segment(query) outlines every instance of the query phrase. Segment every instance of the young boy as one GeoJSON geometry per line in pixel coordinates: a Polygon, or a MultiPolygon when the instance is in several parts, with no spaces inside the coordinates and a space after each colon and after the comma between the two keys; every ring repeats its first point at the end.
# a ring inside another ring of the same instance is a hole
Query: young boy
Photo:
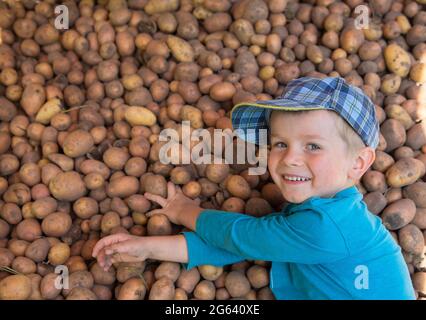
{"type": "Polygon", "coordinates": [[[269,129],[271,150],[268,161],[268,169],[272,178],[289,204],[282,211],[259,218],[241,214],[200,208],[199,201],[191,200],[172,184],[168,183],[168,199],[145,193],[146,198],[161,205],[162,209],[153,210],[149,215],[164,214],[174,223],[182,225],[193,231],[174,236],[140,237],[123,234],[112,235],[101,239],[92,253],[106,270],[115,262],[154,259],[187,263],[187,269],[204,264],[221,266],[245,260],[259,260],[272,261],[270,276],[270,287],[277,299],[415,299],[415,294],[410,280],[410,276],[399,247],[378,217],[369,212],[355,185],[374,161],[376,148],[379,138],[379,127],[375,114],[375,106],[359,89],[349,85],[341,78],[333,77],[320,79],[304,77],[290,82],[282,96],[274,100],[235,105],[231,113],[234,129],[243,129],[242,138],[254,143],[259,143],[259,135],[248,134],[248,129],[269,129]]]}

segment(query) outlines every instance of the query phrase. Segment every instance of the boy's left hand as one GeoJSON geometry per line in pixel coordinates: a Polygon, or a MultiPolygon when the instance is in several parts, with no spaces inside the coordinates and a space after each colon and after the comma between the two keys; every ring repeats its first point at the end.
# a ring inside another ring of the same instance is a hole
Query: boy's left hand
{"type": "Polygon", "coordinates": [[[144,193],[145,198],[149,200],[153,201],[159,204],[163,208],[153,210],[146,214],[147,217],[150,217],[156,214],[162,214],[167,216],[172,223],[181,225],[182,223],[180,217],[186,213],[195,210],[200,209],[200,200],[198,199],[194,200],[184,195],[180,187],[176,187],[172,182],[168,182],[167,187],[168,191],[168,195],[167,199],[160,196],[149,193],[148,192],[144,193]]]}

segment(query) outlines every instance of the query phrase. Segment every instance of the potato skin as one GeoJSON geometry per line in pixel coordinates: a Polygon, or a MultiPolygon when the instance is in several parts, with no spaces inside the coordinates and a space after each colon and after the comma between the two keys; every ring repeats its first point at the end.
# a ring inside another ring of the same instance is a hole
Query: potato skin
{"type": "Polygon", "coordinates": [[[32,288],[31,282],[30,278],[24,275],[12,275],[7,277],[0,281],[0,300],[25,300],[29,298],[31,294],[32,288]]]}
{"type": "Polygon", "coordinates": [[[76,158],[82,156],[89,152],[94,145],[94,141],[91,134],[81,129],[77,129],[77,130],[70,132],[66,137],[64,141],[63,148],[64,154],[72,158],[76,158]]]}
{"type": "Polygon", "coordinates": [[[86,191],[85,185],[82,179],[78,173],[74,171],[70,171],[68,172],[62,172],[57,175],[53,177],[49,184],[49,189],[51,193],[57,200],[66,201],[74,201],[81,197],[85,195],[86,191]]]}
{"type": "Polygon", "coordinates": [[[389,186],[394,187],[402,187],[410,185],[416,181],[425,174],[425,166],[422,161],[414,158],[404,158],[399,160],[386,171],[386,180],[389,186]]]}
{"type": "Polygon", "coordinates": [[[143,279],[139,278],[131,278],[126,281],[121,287],[118,295],[117,300],[142,300],[145,298],[146,292],[146,288],[143,279]]]}
{"type": "Polygon", "coordinates": [[[414,219],[416,212],[416,206],[413,200],[407,199],[401,199],[392,203],[387,207],[386,207],[381,216],[384,225],[390,230],[397,230],[403,227],[409,223],[414,219]]]}

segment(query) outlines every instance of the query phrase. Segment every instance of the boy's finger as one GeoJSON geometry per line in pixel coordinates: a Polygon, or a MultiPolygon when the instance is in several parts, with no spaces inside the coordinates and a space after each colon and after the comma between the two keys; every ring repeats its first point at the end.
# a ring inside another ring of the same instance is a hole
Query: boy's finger
{"type": "Polygon", "coordinates": [[[153,201],[157,203],[161,206],[163,207],[166,206],[167,202],[167,200],[161,196],[148,193],[144,193],[144,197],[149,200],[153,201]]]}
{"type": "Polygon", "coordinates": [[[160,214],[164,214],[164,210],[162,209],[156,209],[154,210],[153,210],[145,214],[145,216],[149,218],[153,216],[153,215],[160,214]]]}
{"type": "Polygon", "coordinates": [[[103,249],[103,248],[112,244],[120,242],[129,239],[129,236],[126,234],[113,234],[115,235],[108,236],[103,238],[97,242],[92,251],[92,256],[96,258],[99,253],[99,251],[103,249]]]}
{"type": "Polygon", "coordinates": [[[173,183],[169,181],[167,184],[167,188],[168,192],[167,197],[168,195],[168,199],[170,199],[174,197],[176,193],[176,189],[174,184],[173,183]]]}

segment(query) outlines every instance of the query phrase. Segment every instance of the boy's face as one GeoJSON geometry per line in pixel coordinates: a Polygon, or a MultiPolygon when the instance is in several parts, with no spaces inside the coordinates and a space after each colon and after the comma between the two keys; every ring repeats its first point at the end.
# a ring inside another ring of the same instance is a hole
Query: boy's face
{"type": "Polygon", "coordinates": [[[300,203],[313,196],[331,197],[336,193],[354,184],[348,175],[349,170],[353,164],[354,158],[348,154],[346,144],[340,136],[335,125],[336,117],[331,111],[323,110],[317,110],[296,114],[299,112],[273,112],[270,120],[271,134],[271,150],[268,162],[269,171],[273,180],[280,189],[285,199],[292,203],[300,203]],[[291,181],[295,176],[305,179],[302,181],[291,181]]]}

